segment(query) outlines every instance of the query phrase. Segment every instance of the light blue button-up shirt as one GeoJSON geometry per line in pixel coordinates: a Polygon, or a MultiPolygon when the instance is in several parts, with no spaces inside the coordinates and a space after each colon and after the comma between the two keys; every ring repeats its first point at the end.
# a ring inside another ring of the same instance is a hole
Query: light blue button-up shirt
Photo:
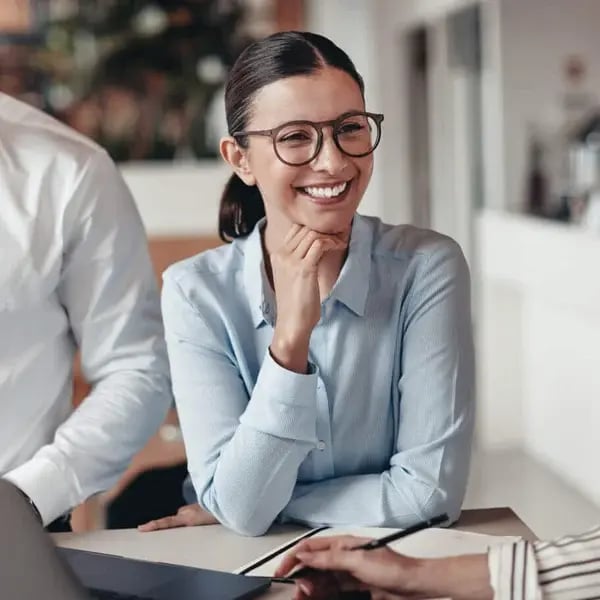
{"type": "Polygon", "coordinates": [[[322,315],[310,338],[310,374],[293,373],[275,363],[268,350],[276,317],[275,298],[264,272],[259,223],[250,236],[175,264],[164,274],[163,311],[174,392],[186,446],[190,474],[199,503],[229,528],[248,535],[262,535],[275,520],[300,522],[312,525],[360,525],[405,527],[444,511],[457,519],[467,482],[474,413],[474,365],[470,308],[469,270],[457,243],[442,235],[410,226],[389,226],[372,217],[355,216],[348,255],[335,286],[322,304],[322,315]]]}

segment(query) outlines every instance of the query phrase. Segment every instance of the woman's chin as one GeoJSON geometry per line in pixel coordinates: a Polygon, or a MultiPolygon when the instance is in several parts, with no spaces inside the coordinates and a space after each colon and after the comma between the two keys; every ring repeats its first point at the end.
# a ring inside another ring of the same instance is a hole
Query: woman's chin
{"type": "Polygon", "coordinates": [[[320,233],[328,235],[337,235],[345,233],[351,230],[353,214],[342,220],[341,215],[333,215],[329,218],[325,215],[321,215],[317,218],[313,217],[308,217],[299,222],[300,224],[320,233]]]}

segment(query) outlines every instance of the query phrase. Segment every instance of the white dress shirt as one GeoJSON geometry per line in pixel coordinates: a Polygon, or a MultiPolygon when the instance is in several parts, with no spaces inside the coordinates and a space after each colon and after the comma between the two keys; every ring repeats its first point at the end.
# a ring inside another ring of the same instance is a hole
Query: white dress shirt
{"type": "Polygon", "coordinates": [[[171,401],[169,377],[157,291],[148,253],[144,229],[131,196],[117,169],[103,149],[50,117],[10,97],[0,94],[0,472],[33,498],[46,524],[98,491],[109,488],[163,420],[171,401]],[[73,358],[79,348],[83,373],[93,390],[78,409],[72,413],[73,358]]]}

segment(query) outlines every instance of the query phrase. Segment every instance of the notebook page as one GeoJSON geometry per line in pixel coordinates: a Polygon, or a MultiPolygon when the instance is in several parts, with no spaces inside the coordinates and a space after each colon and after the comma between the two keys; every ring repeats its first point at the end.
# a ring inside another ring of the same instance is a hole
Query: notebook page
{"type": "MultiPolygon", "coordinates": [[[[495,545],[515,542],[520,538],[503,536],[492,536],[449,529],[431,528],[416,533],[391,543],[389,547],[396,551],[412,556],[424,558],[430,558],[488,552],[488,548],[495,545]]],[[[399,530],[390,528],[346,527],[335,527],[316,532],[312,537],[321,537],[339,535],[353,535],[370,539],[383,537],[399,530]]],[[[246,572],[248,574],[262,576],[272,576],[279,565],[285,552],[281,552],[263,564],[246,572]]],[[[251,565],[261,561],[265,557],[260,557],[237,570],[236,573],[244,571],[251,565]]],[[[298,541],[306,536],[299,536],[298,541]]]]}
{"type": "Polygon", "coordinates": [[[422,558],[435,558],[447,556],[455,556],[469,554],[486,553],[490,547],[497,545],[517,542],[520,538],[512,536],[495,536],[461,531],[452,529],[431,528],[391,543],[390,547],[394,550],[412,556],[422,558]]]}

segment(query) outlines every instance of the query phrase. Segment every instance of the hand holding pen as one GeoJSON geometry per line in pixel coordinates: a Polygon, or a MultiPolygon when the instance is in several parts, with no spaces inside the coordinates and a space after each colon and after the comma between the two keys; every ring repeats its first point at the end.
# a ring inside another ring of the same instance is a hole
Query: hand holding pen
{"type": "MultiPolygon", "coordinates": [[[[315,572],[313,566],[320,570],[328,569],[327,560],[335,553],[342,553],[346,562],[359,564],[370,556],[378,562],[394,559],[401,556],[386,548],[387,544],[427,528],[449,522],[449,516],[443,514],[387,536],[373,540],[360,540],[351,536],[325,537],[313,538],[303,541],[286,556],[275,574],[275,581],[292,582],[314,576],[315,572]],[[379,550],[380,552],[369,554],[374,550],[379,550]]],[[[409,562],[414,560],[407,557],[400,557],[409,562]]]]}

